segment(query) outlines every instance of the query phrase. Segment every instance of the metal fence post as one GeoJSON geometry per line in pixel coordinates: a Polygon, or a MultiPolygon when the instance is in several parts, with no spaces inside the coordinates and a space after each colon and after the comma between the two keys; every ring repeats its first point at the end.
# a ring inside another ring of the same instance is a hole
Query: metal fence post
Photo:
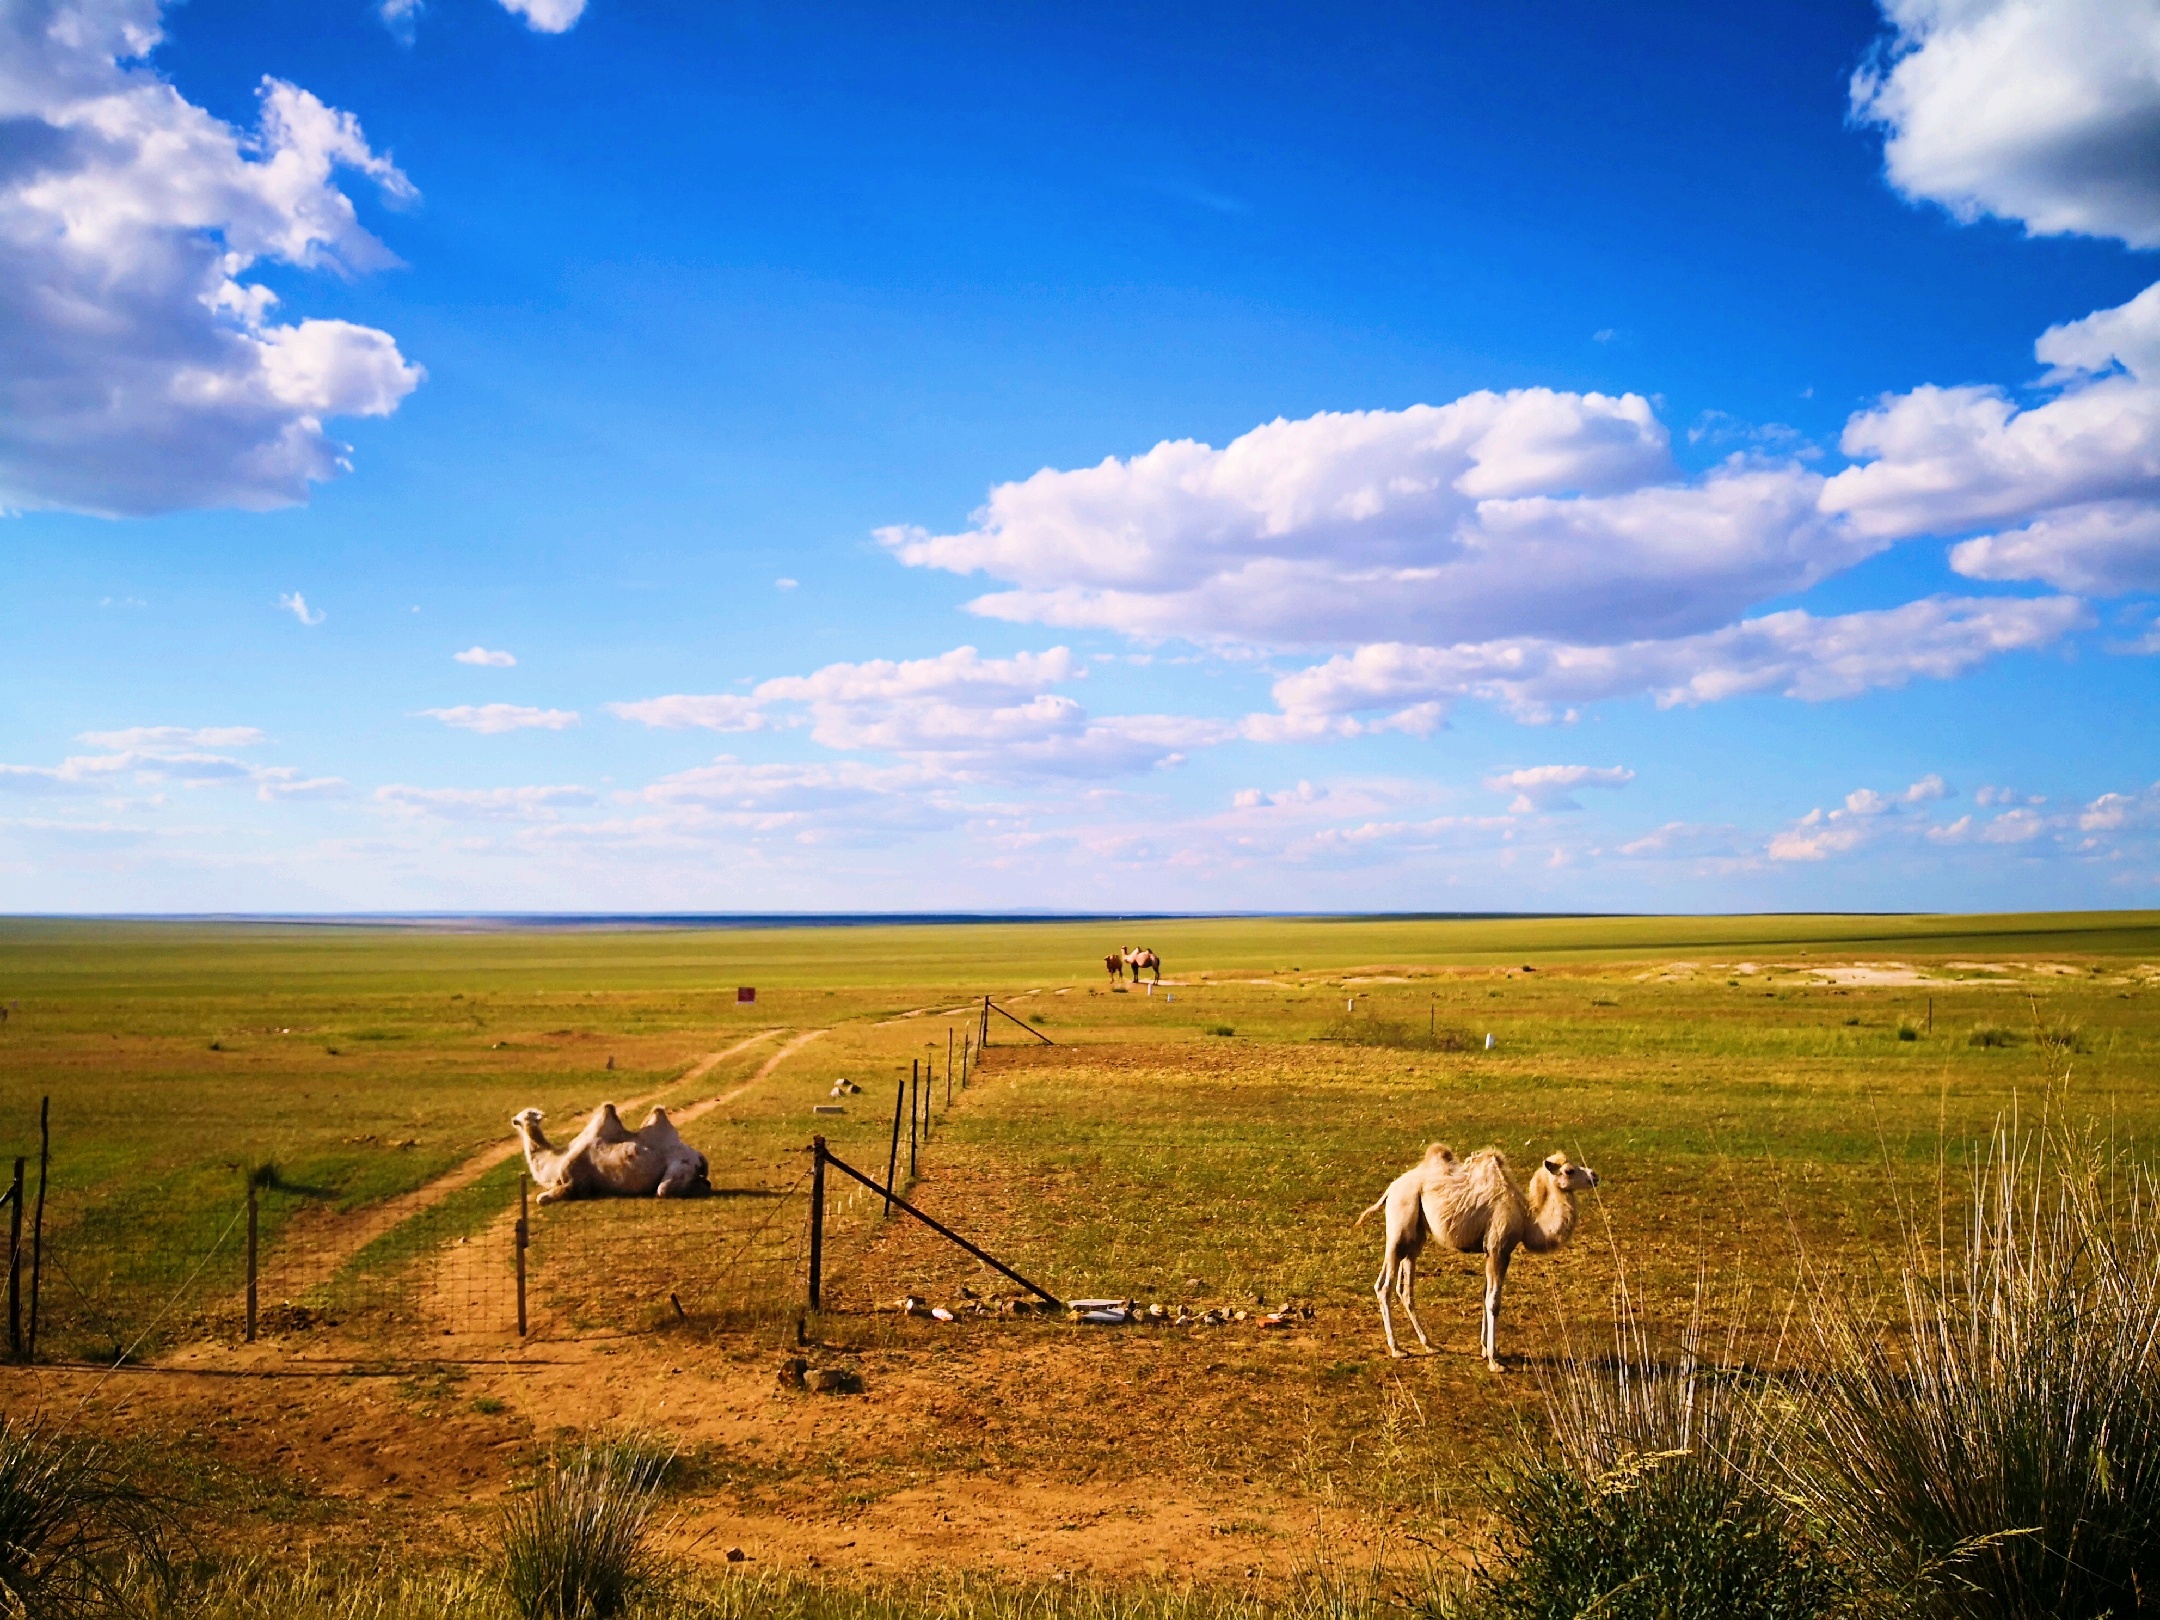
{"type": "Polygon", "coordinates": [[[991,997],[987,992],[983,999],[983,1004],[980,1016],[980,1031],[977,1044],[979,1050],[987,1047],[988,1043],[989,1023],[988,1023],[991,1004],[991,997]]]}
{"type": "Polygon", "coordinates": [[[29,1323],[25,1347],[25,1360],[34,1362],[39,1326],[42,1265],[42,1220],[45,1207],[49,1160],[49,1096],[41,1099],[39,1171],[38,1195],[33,1222],[29,1323]]]}
{"type": "Polygon", "coordinates": [[[253,1343],[257,1337],[258,1311],[258,1190],[255,1176],[251,1173],[248,1180],[246,1198],[246,1342],[253,1343]]]}
{"type": "Polygon", "coordinates": [[[948,1024],[948,1047],[945,1071],[946,1101],[949,1109],[952,1102],[953,1072],[954,1031],[948,1024]]]}
{"type": "Polygon", "coordinates": [[[21,1303],[21,1238],[26,1158],[18,1155],[14,1160],[11,1188],[9,1196],[10,1222],[7,1283],[9,1348],[10,1358],[21,1358],[23,1351],[21,1303]]]}
{"type": "Polygon", "coordinates": [[[911,1060],[909,1123],[910,1174],[911,1184],[917,1177],[918,1119],[921,1089],[920,1082],[920,1059],[911,1060]]]}
{"type": "Polygon", "coordinates": [[[809,1242],[808,1306],[813,1312],[821,1308],[822,1262],[825,1174],[827,1153],[825,1137],[815,1136],[812,1143],[813,1158],[809,1242]]]}
{"type": "Polygon", "coordinates": [[[527,1250],[529,1242],[528,1174],[520,1173],[520,1211],[515,1230],[515,1259],[517,1330],[521,1338],[527,1334],[527,1250]]]}
{"type": "Polygon", "coordinates": [[[884,1189],[885,1195],[885,1214],[889,1216],[891,1207],[892,1193],[896,1172],[901,1116],[906,1099],[906,1082],[900,1081],[897,1089],[887,1176],[884,1189]]]}

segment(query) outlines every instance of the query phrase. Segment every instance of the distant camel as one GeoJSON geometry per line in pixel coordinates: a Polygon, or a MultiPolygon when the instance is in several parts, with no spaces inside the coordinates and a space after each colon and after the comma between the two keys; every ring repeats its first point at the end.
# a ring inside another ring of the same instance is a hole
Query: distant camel
{"type": "Polygon", "coordinates": [[[1569,1240],[1575,1221],[1574,1192],[1599,1185],[1595,1171],[1571,1164],[1563,1152],[1546,1158],[1531,1179],[1527,1193],[1515,1183],[1503,1153],[1489,1147],[1460,1162],[1445,1144],[1429,1144],[1421,1161],[1392,1182],[1382,1197],[1358,1216],[1358,1222],[1384,1208],[1387,1228],[1382,1267],[1374,1286],[1390,1356],[1400,1357],[1388,1301],[1392,1287],[1425,1351],[1433,1348],[1414,1312],[1415,1261],[1429,1238],[1459,1252],[1486,1256],[1486,1278],[1481,1337],[1482,1355],[1493,1372],[1502,1370],[1497,1353],[1497,1329],[1504,1283],[1513,1253],[1519,1246],[1537,1254],[1556,1251],[1569,1240]]]}
{"type": "Polygon", "coordinates": [[[1114,952],[1105,957],[1105,967],[1113,984],[1123,985],[1124,980],[1125,959],[1122,953],[1114,952]]]}
{"type": "Polygon", "coordinates": [[[1152,971],[1154,982],[1160,982],[1160,959],[1155,952],[1146,948],[1127,947],[1121,954],[1123,962],[1130,968],[1133,982],[1139,982],[1142,969],[1152,971]]]}
{"type": "Polygon", "coordinates": [[[511,1121],[522,1139],[528,1168],[539,1187],[540,1204],[586,1197],[697,1197],[711,1192],[706,1158],[683,1141],[664,1109],[656,1106],[636,1133],[625,1129],[612,1101],[598,1108],[578,1134],[560,1150],[549,1145],[541,1128],[542,1111],[537,1108],[522,1109],[511,1121]]]}

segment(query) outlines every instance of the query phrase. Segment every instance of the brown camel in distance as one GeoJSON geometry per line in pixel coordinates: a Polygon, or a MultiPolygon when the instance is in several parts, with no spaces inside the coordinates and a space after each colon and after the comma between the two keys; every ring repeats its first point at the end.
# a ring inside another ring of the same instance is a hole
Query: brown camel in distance
{"type": "Polygon", "coordinates": [[[1105,967],[1113,984],[1123,985],[1125,960],[1121,952],[1114,952],[1105,957],[1105,967]]]}
{"type": "Polygon", "coordinates": [[[1433,1348],[1414,1312],[1415,1261],[1429,1239],[1458,1252],[1485,1255],[1486,1280],[1480,1350],[1492,1371],[1502,1370],[1497,1351],[1497,1328],[1505,1279],[1516,1248],[1547,1254],[1566,1245],[1575,1223],[1574,1193],[1598,1185],[1597,1173],[1557,1152],[1543,1160],[1526,1190],[1517,1184],[1501,1151],[1488,1147],[1459,1162],[1446,1144],[1430,1143],[1419,1163],[1401,1175],[1356,1220],[1385,1209],[1387,1226],[1381,1271],[1374,1285],[1390,1357],[1400,1357],[1388,1302],[1392,1289],[1425,1351],[1433,1348]]]}

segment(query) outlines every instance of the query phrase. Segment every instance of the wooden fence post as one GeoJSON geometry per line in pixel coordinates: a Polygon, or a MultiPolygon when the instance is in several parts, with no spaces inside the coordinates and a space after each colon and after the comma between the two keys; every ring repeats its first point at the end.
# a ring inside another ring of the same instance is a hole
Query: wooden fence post
{"type": "Polygon", "coordinates": [[[10,1213],[7,1296],[10,1357],[19,1359],[23,1352],[21,1302],[21,1240],[26,1158],[18,1155],[14,1161],[11,1187],[8,1200],[10,1213]]]}
{"type": "Polygon", "coordinates": [[[256,1176],[251,1172],[248,1179],[246,1198],[246,1342],[253,1343],[257,1337],[258,1311],[258,1194],[256,1176]]]}
{"type": "Polygon", "coordinates": [[[968,1036],[963,1037],[961,1057],[961,1084],[963,1090],[968,1089],[970,1081],[971,1071],[972,1030],[968,1036]]]}
{"type": "Polygon", "coordinates": [[[527,1297],[527,1252],[529,1241],[528,1174],[520,1173],[520,1213],[516,1224],[514,1241],[516,1290],[517,1330],[520,1337],[524,1337],[528,1330],[527,1297]]]}
{"type": "Polygon", "coordinates": [[[911,1060],[909,1123],[910,1178],[911,1183],[917,1178],[918,1117],[920,1097],[920,1059],[911,1060]]]}
{"type": "Polygon", "coordinates": [[[983,999],[983,1004],[980,1016],[980,1032],[977,1045],[979,1050],[986,1048],[988,1044],[989,1024],[989,1015],[992,997],[986,993],[983,999]]]}
{"type": "Polygon", "coordinates": [[[948,1025],[948,1041],[947,1060],[945,1071],[946,1102],[949,1109],[952,1102],[953,1074],[954,1032],[952,1026],[948,1025]]]}
{"type": "Polygon", "coordinates": [[[49,1161],[49,1096],[41,1099],[40,1124],[39,1182],[36,1207],[33,1221],[30,1302],[28,1330],[25,1346],[25,1360],[34,1362],[39,1327],[42,1266],[42,1220],[45,1207],[49,1161]]]}
{"type": "Polygon", "coordinates": [[[822,1258],[825,1177],[827,1154],[826,1139],[820,1134],[812,1139],[813,1163],[809,1239],[809,1262],[808,1305],[813,1312],[821,1308],[822,1258]]]}
{"type": "Polygon", "coordinates": [[[892,1195],[897,1166],[897,1155],[902,1110],[906,1101],[906,1081],[898,1082],[885,1188],[885,1214],[889,1217],[892,1201],[892,1195]]]}

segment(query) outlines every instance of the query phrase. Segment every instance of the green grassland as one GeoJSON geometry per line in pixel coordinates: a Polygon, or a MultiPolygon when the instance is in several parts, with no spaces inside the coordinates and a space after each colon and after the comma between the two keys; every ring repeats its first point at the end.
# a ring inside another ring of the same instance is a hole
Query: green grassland
{"type": "MultiPolygon", "coordinates": [[[[1842,1244],[1881,1231],[1906,1183],[1924,1181],[2011,1108],[2068,1107],[2132,1141],[2160,1132],[2160,913],[1992,917],[1304,919],[602,931],[7,921],[0,930],[0,1157],[34,1151],[37,1099],[52,1096],[55,1237],[131,1233],[161,1279],[230,1225],[244,1170],[275,1166],[271,1227],[319,1205],[347,1211],[420,1186],[506,1135],[509,1114],[535,1103],[562,1127],[604,1098],[740,1096],[694,1131],[723,1186],[792,1186],[813,1128],[865,1169],[881,1169],[895,1079],[917,1058],[942,1071],[948,1034],[971,1027],[970,1000],[992,992],[1059,1043],[1046,1048],[997,1019],[990,1067],[938,1128],[924,1188],[1064,1290],[1179,1297],[1197,1276],[1212,1293],[1354,1301],[1368,1279],[1372,1235],[1347,1221],[1429,1137],[1529,1156],[1562,1146],[1607,1177],[1597,1220],[1675,1280],[1706,1246],[1789,1254],[1793,1235],[1842,1244]],[[1108,993],[1101,955],[1127,939],[1160,951],[1177,985],[1108,993]],[[1926,983],[1823,983],[1816,968],[1895,961],[1926,983]],[[841,1117],[811,1114],[841,1074],[867,1086],[841,1117]],[[762,1033],[691,1087],[670,1091],[691,1063],[762,1033]],[[751,1079],[784,1039],[824,1030],[763,1082],[751,1079]],[[2000,1025],[2006,1045],[1971,1045],[1978,1024],[2000,1025]]],[[[492,1176],[445,1219],[484,1223],[514,1195],[514,1170],[492,1176]]],[[[842,1279],[864,1299],[893,1279],[867,1256],[842,1279]]]]}

